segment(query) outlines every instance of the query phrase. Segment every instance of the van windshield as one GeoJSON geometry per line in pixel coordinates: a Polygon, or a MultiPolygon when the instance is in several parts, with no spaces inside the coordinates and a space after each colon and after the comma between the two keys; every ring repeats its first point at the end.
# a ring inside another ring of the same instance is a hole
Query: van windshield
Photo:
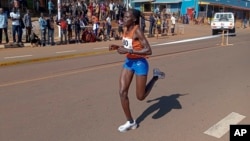
{"type": "Polygon", "coordinates": [[[231,19],[232,17],[232,15],[230,14],[218,14],[217,13],[216,18],[221,19],[222,18],[227,19],[231,19]]]}

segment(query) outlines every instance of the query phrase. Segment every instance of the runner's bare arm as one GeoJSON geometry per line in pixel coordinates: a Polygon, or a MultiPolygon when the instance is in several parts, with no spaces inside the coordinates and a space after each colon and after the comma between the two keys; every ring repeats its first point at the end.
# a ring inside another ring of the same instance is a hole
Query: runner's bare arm
{"type": "Polygon", "coordinates": [[[136,50],[133,50],[133,54],[146,55],[151,55],[152,53],[152,51],[147,39],[146,38],[144,34],[140,29],[139,27],[135,32],[134,37],[132,37],[136,40],[139,40],[141,43],[143,47],[144,48],[138,51],[136,50]]]}

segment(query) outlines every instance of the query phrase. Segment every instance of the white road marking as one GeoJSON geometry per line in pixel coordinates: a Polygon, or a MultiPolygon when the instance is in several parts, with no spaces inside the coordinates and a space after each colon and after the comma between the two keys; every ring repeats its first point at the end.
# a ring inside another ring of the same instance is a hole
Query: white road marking
{"type": "Polygon", "coordinates": [[[16,56],[4,57],[4,59],[10,59],[21,58],[33,56],[34,55],[23,55],[19,56],[16,56]]]}
{"type": "MultiPolygon", "coordinates": [[[[191,39],[187,39],[178,41],[167,42],[165,43],[156,44],[153,43],[158,43],[156,42],[152,42],[149,44],[153,44],[155,45],[150,45],[153,46],[159,46],[173,44],[188,42],[200,40],[203,40],[212,38],[216,38],[222,35],[216,35],[214,36],[210,36],[195,38],[191,39]]],[[[16,56],[4,57],[4,59],[8,59],[21,58],[33,56],[34,55],[24,55],[20,56],[16,56]]],[[[58,54],[68,53],[72,52],[76,52],[76,50],[67,50],[69,51],[65,51],[55,52],[58,54]]],[[[105,49],[109,47],[100,47],[98,48],[93,48],[97,50],[100,49],[105,49]]]]}
{"type": "Polygon", "coordinates": [[[100,49],[107,49],[109,47],[99,47],[97,48],[93,48],[97,50],[100,49]]]}
{"type": "Polygon", "coordinates": [[[229,128],[231,124],[236,124],[238,123],[246,117],[244,116],[234,112],[231,113],[217,123],[204,132],[205,134],[218,138],[220,138],[229,131],[229,128]]]}
{"type": "Polygon", "coordinates": [[[220,35],[216,35],[214,36],[210,36],[195,38],[191,39],[187,39],[183,40],[170,42],[158,44],[150,45],[153,46],[157,46],[166,45],[173,44],[182,43],[194,41],[203,40],[213,38],[217,38],[218,36],[222,36],[220,35]]]}
{"type": "Polygon", "coordinates": [[[69,51],[65,51],[55,52],[59,54],[65,53],[76,52],[76,50],[67,50],[69,51]]]}

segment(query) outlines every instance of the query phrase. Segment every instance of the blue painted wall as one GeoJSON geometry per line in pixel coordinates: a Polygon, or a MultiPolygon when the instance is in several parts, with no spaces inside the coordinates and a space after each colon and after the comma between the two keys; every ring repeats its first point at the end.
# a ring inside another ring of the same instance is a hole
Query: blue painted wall
{"type": "MultiPolygon", "coordinates": [[[[187,9],[190,8],[194,8],[194,9],[198,14],[199,9],[198,5],[200,1],[204,2],[208,2],[212,4],[219,4],[227,6],[233,6],[235,7],[249,9],[250,11],[250,2],[248,2],[244,0],[182,0],[182,2],[180,3],[169,3],[170,6],[171,4],[171,13],[178,13],[176,12],[180,11],[180,14],[183,15],[187,14],[187,9]]],[[[133,0],[132,0],[132,4],[135,9],[140,9],[141,7],[139,6],[143,3],[133,3],[133,0]]]]}
{"type": "Polygon", "coordinates": [[[199,0],[183,0],[182,3],[181,7],[181,11],[180,14],[183,15],[187,14],[187,10],[188,8],[192,8],[196,9],[197,5],[196,6],[197,2],[194,2],[199,0]]]}

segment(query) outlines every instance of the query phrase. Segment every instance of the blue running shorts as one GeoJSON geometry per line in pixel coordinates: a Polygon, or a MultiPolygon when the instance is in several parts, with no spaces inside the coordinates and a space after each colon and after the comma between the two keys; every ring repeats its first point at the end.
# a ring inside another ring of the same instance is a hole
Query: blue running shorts
{"type": "Polygon", "coordinates": [[[123,68],[133,71],[136,75],[146,75],[148,74],[149,66],[147,60],[144,58],[136,58],[130,59],[132,58],[126,58],[124,62],[123,68]]]}

